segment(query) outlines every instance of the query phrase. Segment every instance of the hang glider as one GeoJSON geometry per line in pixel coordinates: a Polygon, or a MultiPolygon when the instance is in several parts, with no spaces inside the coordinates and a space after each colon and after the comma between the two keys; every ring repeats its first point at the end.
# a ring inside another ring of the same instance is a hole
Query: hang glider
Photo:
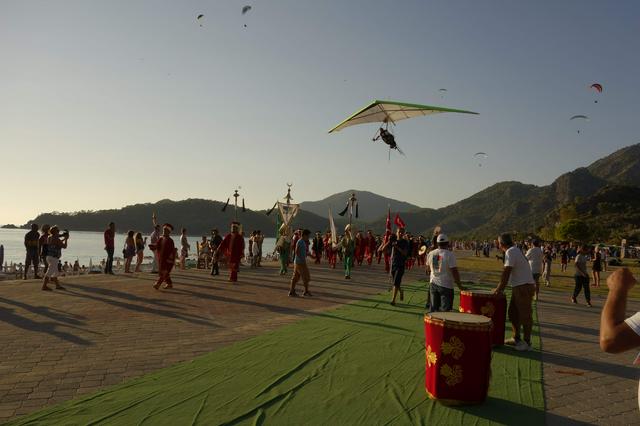
{"type": "Polygon", "coordinates": [[[350,126],[367,123],[383,123],[388,125],[390,123],[395,125],[398,121],[415,117],[448,112],[454,113],[475,114],[479,114],[475,112],[450,108],[391,101],[374,100],[371,104],[360,110],[345,120],[329,131],[329,133],[336,132],[350,126]]]}

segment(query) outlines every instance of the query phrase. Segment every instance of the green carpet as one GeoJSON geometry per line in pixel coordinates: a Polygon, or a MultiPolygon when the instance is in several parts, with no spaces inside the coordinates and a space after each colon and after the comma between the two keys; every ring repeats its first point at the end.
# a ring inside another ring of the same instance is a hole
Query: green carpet
{"type": "Polygon", "coordinates": [[[195,424],[352,425],[405,424],[458,425],[501,424],[544,424],[544,407],[539,335],[536,325],[534,340],[535,352],[519,353],[510,348],[501,348],[494,351],[492,363],[492,379],[488,400],[481,406],[448,407],[428,399],[424,389],[425,356],[423,318],[425,294],[424,285],[406,286],[405,302],[393,307],[389,305],[387,293],[347,305],[197,358],[82,398],[64,403],[16,420],[12,424],[55,424],[182,425],[195,424]]]}

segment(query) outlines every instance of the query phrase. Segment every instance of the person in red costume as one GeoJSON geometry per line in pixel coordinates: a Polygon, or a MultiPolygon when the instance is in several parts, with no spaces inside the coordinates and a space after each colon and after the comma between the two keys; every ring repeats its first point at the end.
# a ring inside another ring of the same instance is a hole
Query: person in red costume
{"type": "Polygon", "coordinates": [[[365,251],[365,241],[361,233],[357,231],[355,238],[355,250],[354,255],[356,263],[357,261],[358,266],[361,266],[364,259],[365,251]]]}
{"type": "Polygon", "coordinates": [[[324,251],[326,255],[329,264],[332,269],[336,268],[337,255],[336,251],[333,246],[331,238],[331,234],[329,231],[325,236],[323,240],[324,246],[324,251]]]}
{"type": "Polygon", "coordinates": [[[153,286],[157,291],[161,284],[165,283],[163,288],[173,288],[170,274],[174,265],[177,251],[174,242],[170,236],[173,229],[172,224],[165,223],[163,226],[163,234],[151,250],[155,250],[158,261],[158,279],[153,286]]]}
{"type": "Polygon", "coordinates": [[[374,256],[377,247],[376,240],[371,230],[368,230],[365,239],[365,251],[366,261],[369,266],[371,266],[373,261],[374,256]]]}
{"type": "Polygon", "coordinates": [[[228,260],[228,264],[230,272],[229,282],[237,282],[240,261],[244,255],[245,244],[243,236],[239,233],[240,225],[238,222],[232,222],[231,227],[231,232],[225,236],[222,242],[219,246],[216,252],[216,256],[223,254],[228,260]]]}
{"type": "Polygon", "coordinates": [[[388,273],[390,272],[391,251],[388,244],[387,244],[392,234],[390,230],[387,230],[383,238],[383,243],[378,249],[379,253],[380,253],[384,256],[385,268],[385,272],[388,273]]]}

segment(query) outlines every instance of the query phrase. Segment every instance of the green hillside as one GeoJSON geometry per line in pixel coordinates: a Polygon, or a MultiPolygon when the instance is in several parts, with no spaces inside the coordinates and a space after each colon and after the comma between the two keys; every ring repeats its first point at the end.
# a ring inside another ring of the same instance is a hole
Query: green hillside
{"type": "MultiPolygon", "coordinates": [[[[386,216],[380,214],[390,205],[393,214],[399,211],[410,232],[429,235],[436,225],[440,225],[449,235],[470,238],[493,238],[500,232],[517,232],[522,235],[544,231],[551,232],[561,222],[569,218],[587,221],[597,239],[614,239],[640,228],[640,196],[640,144],[624,148],[592,164],[561,175],[550,185],[540,187],[513,181],[499,182],[461,201],[439,209],[422,208],[365,191],[355,191],[360,204],[360,217],[357,224],[358,229],[370,228],[379,233],[384,231],[386,216]]],[[[161,221],[168,221],[179,227],[185,226],[191,234],[205,233],[214,227],[226,229],[233,218],[233,207],[222,213],[222,202],[200,199],[190,199],[182,201],[163,200],[152,204],[139,204],[111,210],[42,214],[33,220],[38,223],[55,223],[64,228],[91,231],[102,230],[109,221],[115,221],[119,229],[149,230],[151,213],[155,211],[161,221]]],[[[316,202],[301,202],[301,210],[295,225],[321,231],[328,229],[327,210],[332,207],[338,228],[342,229],[346,219],[337,216],[353,190],[349,190],[316,202]]],[[[274,236],[276,213],[266,217],[265,211],[248,211],[239,215],[246,230],[261,229],[269,236],[274,236]]]]}

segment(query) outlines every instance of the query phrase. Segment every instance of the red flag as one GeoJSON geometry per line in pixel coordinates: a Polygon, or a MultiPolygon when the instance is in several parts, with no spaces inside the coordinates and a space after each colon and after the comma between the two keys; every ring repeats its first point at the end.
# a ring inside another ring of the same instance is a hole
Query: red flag
{"type": "Polygon", "coordinates": [[[406,226],[406,225],[402,219],[400,218],[399,214],[396,214],[394,222],[397,227],[401,228],[405,228],[406,226]]]}

